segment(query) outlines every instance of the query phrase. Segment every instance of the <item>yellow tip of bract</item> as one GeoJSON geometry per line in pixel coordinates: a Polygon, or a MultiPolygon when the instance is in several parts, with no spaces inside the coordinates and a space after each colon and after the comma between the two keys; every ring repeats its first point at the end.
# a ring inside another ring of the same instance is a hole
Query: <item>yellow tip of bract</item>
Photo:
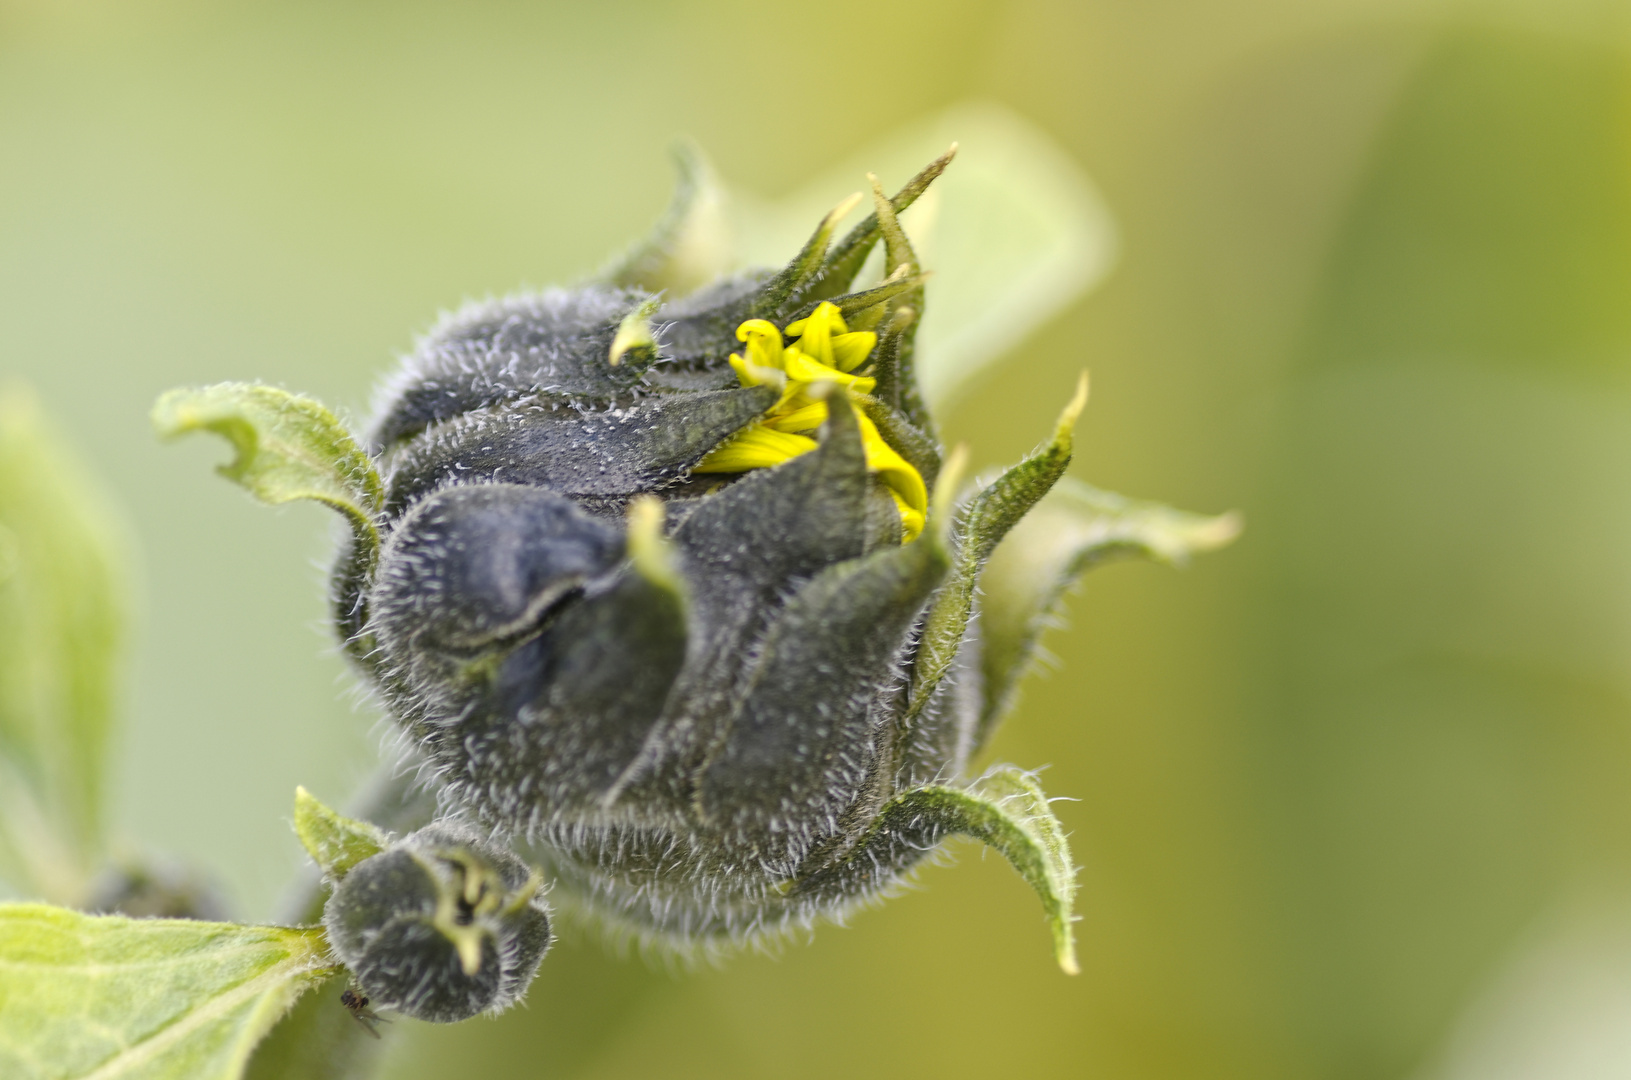
{"type": "Polygon", "coordinates": [[[1089,398],[1089,373],[1084,369],[1080,374],[1075,392],[1061,413],[1058,426],[1061,431],[1073,428],[1084,410],[1089,398]]]}
{"type": "Polygon", "coordinates": [[[829,227],[834,226],[858,206],[863,198],[863,194],[859,192],[854,192],[837,205],[829,214],[825,223],[829,227]]]}
{"type": "Polygon", "coordinates": [[[665,511],[661,500],[653,496],[641,496],[630,503],[627,516],[627,551],[636,572],[650,583],[672,593],[683,594],[684,580],[674,560],[672,549],[664,535],[665,511]]]}
{"type": "Polygon", "coordinates": [[[455,942],[463,971],[466,976],[475,976],[481,968],[482,950],[482,943],[481,938],[474,934],[459,934],[455,942]]]}
{"type": "Polygon", "coordinates": [[[1240,511],[1230,511],[1213,518],[1190,531],[1188,538],[1193,549],[1197,551],[1209,551],[1226,546],[1239,537],[1244,527],[1244,518],[1240,511]]]}
{"type": "Polygon", "coordinates": [[[624,355],[634,349],[655,350],[656,342],[649,321],[657,309],[659,302],[655,297],[643,303],[623,319],[609,349],[608,362],[613,367],[619,366],[624,355]]]}

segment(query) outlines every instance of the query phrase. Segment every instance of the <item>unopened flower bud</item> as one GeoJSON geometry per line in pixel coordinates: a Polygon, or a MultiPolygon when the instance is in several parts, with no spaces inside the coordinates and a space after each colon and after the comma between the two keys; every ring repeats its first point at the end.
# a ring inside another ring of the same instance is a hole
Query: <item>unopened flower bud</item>
{"type": "Polygon", "coordinates": [[[418,831],[349,869],[326,904],[324,923],[333,949],[372,1004],[430,1022],[451,1022],[505,1009],[516,1001],[530,982],[551,940],[549,916],[538,892],[540,878],[518,858],[459,828],[438,824],[418,831]]]}

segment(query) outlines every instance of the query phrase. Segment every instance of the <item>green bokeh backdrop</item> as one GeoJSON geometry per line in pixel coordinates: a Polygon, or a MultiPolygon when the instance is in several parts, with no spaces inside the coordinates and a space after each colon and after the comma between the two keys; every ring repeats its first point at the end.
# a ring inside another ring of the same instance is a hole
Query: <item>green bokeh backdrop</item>
{"type": "Polygon", "coordinates": [[[1247,538],[1181,574],[1142,565],[1101,570],[1071,606],[1073,628],[1049,638],[1058,670],[1032,682],[996,753],[1045,773],[1082,864],[1082,977],[1054,969],[1035,900],[1004,864],[969,847],[902,898],[782,953],[682,974],[570,940],[548,959],[526,1011],[443,1030],[399,1022],[388,1073],[396,1078],[863,1075],[1316,1078],[1631,1076],[1631,419],[1631,34],[1624,4],[1423,0],[995,0],[544,4],[0,0],[0,373],[29,380],[125,508],[141,541],[142,601],[113,801],[122,835],[214,868],[240,914],[265,919],[301,859],[285,823],[296,783],[337,801],[368,771],[378,738],[322,628],[327,520],[309,506],[268,513],[210,474],[218,445],[157,446],[145,423],[150,400],[170,385],[257,377],[363,411],[374,379],[438,311],[469,297],[575,277],[642,230],[667,200],[666,143],[688,131],[736,184],[771,195],[913,118],[974,97],[1001,101],[1045,129],[1094,176],[1119,224],[1124,254],[1110,280],[987,373],[942,420],[982,466],[1015,458],[1045,430],[1077,368],[1091,366],[1095,386],[1074,471],[1094,483],[1200,510],[1245,509],[1247,538]]]}

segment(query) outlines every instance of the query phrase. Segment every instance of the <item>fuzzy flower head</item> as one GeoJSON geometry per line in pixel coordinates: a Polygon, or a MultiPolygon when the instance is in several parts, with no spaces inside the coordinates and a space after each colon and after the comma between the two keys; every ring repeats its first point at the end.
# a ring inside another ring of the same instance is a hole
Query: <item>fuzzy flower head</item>
{"type": "Polygon", "coordinates": [[[372,431],[359,446],[319,404],[266,387],[219,386],[161,398],[154,417],[167,433],[210,427],[235,441],[240,458],[222,470],[271,502],[316,497],[348,515],[353,532],[333,571],[335,628],[390,713],[448,821],[391,849],[336,896],[330,930],[368,995],[449,1019],[513,1002],[548,940],[534,887],[498,844],[519,844],[548,880],[553,903],[653,942],[704,950],[755,940],[879,898],[952,835],[975,836],[1003,852],[1042,898],[1061,966],[1075,970],[1070,919],[1075,870],[1061,829],[1033,776],[1014,767],[975,769],[1060,593],[1093,562],[1124,553],[1174,560],[1233,538],[1234,519],[1200,519],[1063,481],[1087,388],[1085,374],[1049,436],[1022,462],[963,488],[955,455],[944,454],[916,378],[916,340],[928,279],[897,218],[951,162],[949,151],[890,196],[872,179],[872,213],[840,239],[836,230],[853,199],[826,216],[785,267],[711,276],[698,272],[717,193],[700,158],[684,157],[680,197],[652,236],[584,285],[472,304],[438,324],[384,387],[372,431]],[[437,990],[416,998],[393,982],[403,955],[437,990]],[[418,882],[398,905],[373,882],[418,882]],[[879,246],[883,269],[870,284],[857,279],[879,246]]]}

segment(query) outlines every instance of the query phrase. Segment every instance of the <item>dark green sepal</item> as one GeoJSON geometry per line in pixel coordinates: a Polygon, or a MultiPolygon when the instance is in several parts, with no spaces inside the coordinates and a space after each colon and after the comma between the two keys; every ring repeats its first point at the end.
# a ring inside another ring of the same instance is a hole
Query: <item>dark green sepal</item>
{"type": "Polygon", "coordinates": [[[617,565],[623,557],[623,539],[617,526],[584,513],[574,502],[545,488],[514,484],[492,483],[447,488],[421,501],[395,528],[383,556],[374,600],[376,633],[391,664],[412,672],[427,664],[441,668],[440,657],[471,658],[534,633],[545,618],[570,595],[617,565]]]}
{"type": "Polygon", "coordinates": [[[569,605],[538,635],[518,645],[503,658],[456,725],[429,735],[426,749],[448,767],[443,780],[467,807],[493,821],[526,822],[529,827],[597,809],[620,777],[641,752],[659,718],[687,655],[688,633],[684,596],[629,567],[569,605]]]}
{"type": "Polygon", "coordinates": [[[873,288],[853,293],[844,294],[827,299],[810,301],[789,310],[779,311],[775,319],[785,324],[807,318],[821,302],[832,302],[847,320],[873,308],[878,307],[921,288],[928,276],[924,274],[903,274],[873,288]]]}
{"type": "Polygon", "coordinates": [[[873,396],[901,413],[907,420],[933,440],[938,441],[935,425],[919,388],[915,373],[915,332],[922,313],[916,308],[903,304],[896,306],[879,332],[879,339],[869,371],[876,380],[873,396]]]}
{"type": "Polygon", "coordinates": [[[681,478],[716,446],[759,417],[776,402],[778,391],[769,386],[651,397],[623,408],[583,413],[520,404],[471,413],[437,427],[404,448],[396,456],[386,504],[390,513],[399,513],[417,497],[455,479],[464,484],[498,481],[546,487],[567,496],[593,496],[615,500],[657,490],[681,478]]]}
{"type": "Polygon", "coordinates": [[[369,439],[375,451],[387,450],[433,426],[472,411],[525,400],[592,408],[622,400],[640,387],[658,354],[649,350],[611,363],[612,345],[625,318],[651,300],[651,294],[643,290],[594,285],[569,292],[558,290],[473,304],[447,319],[422,341],[408,365],[412,378],[402,381],[390,398],[369,439]]]}
{"type": "Polygon", "coordinates": [[[703,500],[673,531],[675,555],[687,581],[693,631],[692,653],[677,682],[663,720],[648,741],[646,749],[608,797],[612,802],[635,790],[667,798],[678,808],[689,804],[691,772],[710,755],[743,697],[744,661],[787,598],[790,583],[806,580],[832,564],[864,555],[872,489],[859,427],[850,408],[830,408],[818,449],[774,468],[753,472],[703,500]]]}
{"type": "Polygon", "coordinates": [[[718,752],[702,776],[697,803],[705,821],[730,831],[797,833],[833,821],[858,793],[869,767],[865,756],[875,703],[894,672],[923,604],[946,572],[946,554],[930,536],[916,543],[877,550],[862,558],[828,568],[798,591],[764,636],[761,661],[751,673],[746,696],[718,752]]]}

